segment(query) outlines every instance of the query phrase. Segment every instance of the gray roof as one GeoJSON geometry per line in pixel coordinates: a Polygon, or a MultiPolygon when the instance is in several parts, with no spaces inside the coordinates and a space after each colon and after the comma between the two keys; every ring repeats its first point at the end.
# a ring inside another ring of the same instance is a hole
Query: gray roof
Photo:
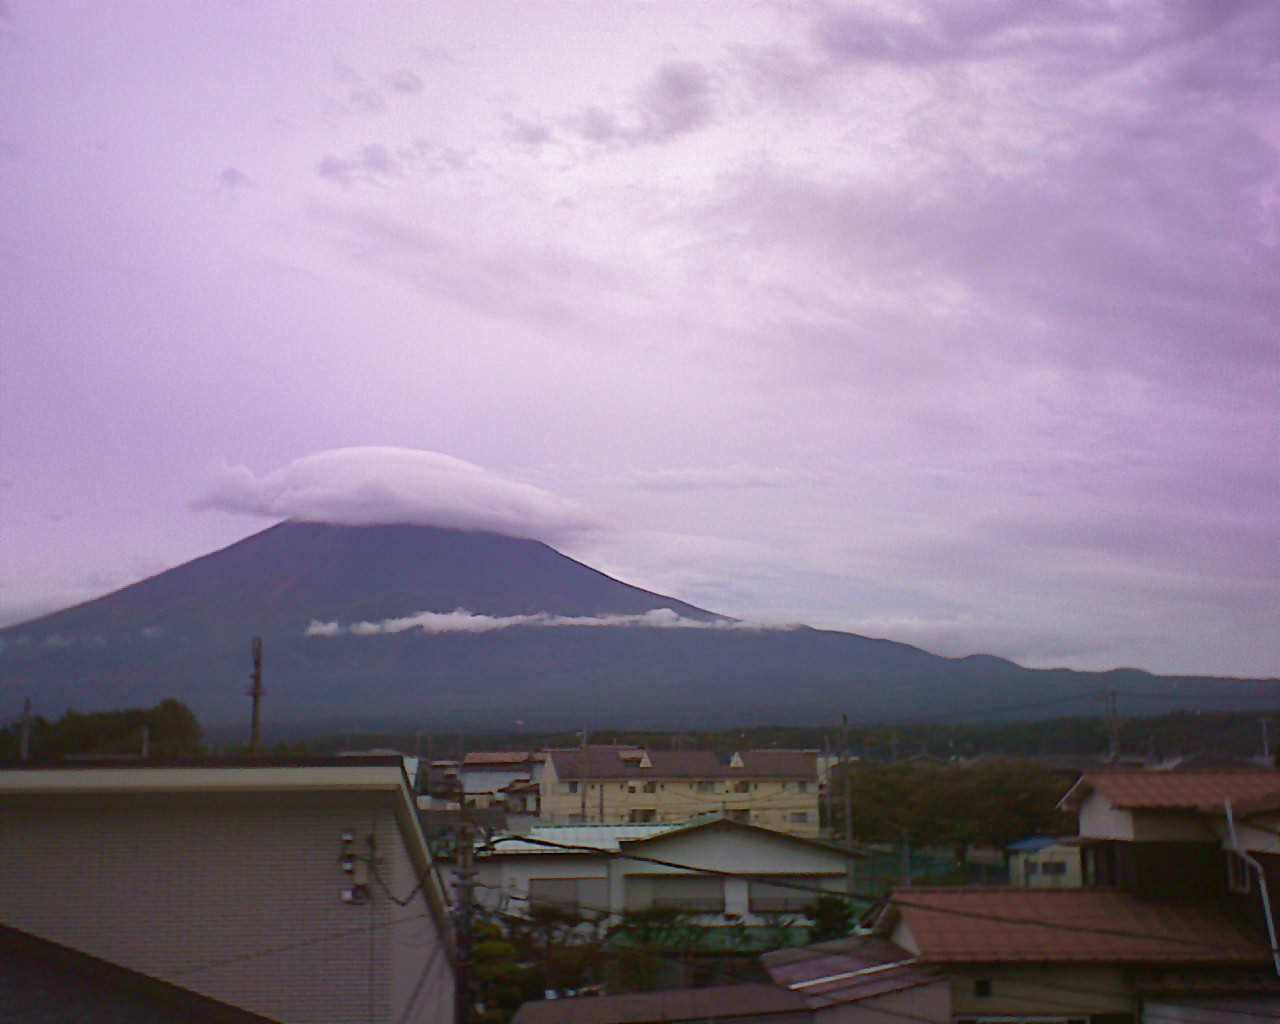
{"type": "Polygon", "coordinates": [[[553,762],[557,777],[563,780],[582,779],[649,779],[656,778],[713,779],[780,778],[813,781],[817,780],[817,760],[815,752],[782,750],[741,751],[742,767],[736,768],[721,760],[711,751],[674,751],[650,750],[646,752],[625,748],[592,746],[585,749],[548,751],[548,758],[553,762]],[[643,767],[636,753],[645,753],[651,767],[643,767]]]}
{"type": "Polygon", "coordinates": [[[774,985],[752,983],[695,989],[685,989],[611,996],[551,1000],[526,1003],[518,1011],[513,1024],[656,1024],[660,1022],[749,1021],[775,1019],[809,1020],[807,1001],[800,995],[774,985]]]}

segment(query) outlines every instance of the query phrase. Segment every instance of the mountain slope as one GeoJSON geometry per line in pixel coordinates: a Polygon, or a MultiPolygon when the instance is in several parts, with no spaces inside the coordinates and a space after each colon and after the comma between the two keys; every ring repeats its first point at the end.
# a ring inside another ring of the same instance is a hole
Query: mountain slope
{"type": "MultiPolygon", "coordinates": [[[[172,695],[187,702],[208,722],[242,718],[249,638],[261,634],[266,646],[267,717],[278,721],[413,722],[431,726],[503,727],[515,719],[556,725],[586,721],[699,727],[751,721],[803,722],[830,719],[843,710],[863,720],[932,715],[978,716],[987,705],[1009,705],[1025,717],[1098,712],[1103,676],[1065,671],[1034,672],[991,656],[948,660],[904,644],[830,631],[651,628],[647,626],[523,626],[486,632],[306,635],[312,620],[347,624],[463,608],[482,615],[635,616],[661,609],[707,624],[720,618],[707,611],[612,579],[536,541],[417,526],[356,527],[287,522],[107,596],[0,631],[0,702],[16,710],[27,695],[47,717],[71,706],[83,710],[144,704],[172,695]]],[[[1156,697],[1205,700],[1210,707],[1251,706],[1267,699],[1273,687],[1233,680],[1163,679],[1132,671],[1118,685],[1156,697]]]]}

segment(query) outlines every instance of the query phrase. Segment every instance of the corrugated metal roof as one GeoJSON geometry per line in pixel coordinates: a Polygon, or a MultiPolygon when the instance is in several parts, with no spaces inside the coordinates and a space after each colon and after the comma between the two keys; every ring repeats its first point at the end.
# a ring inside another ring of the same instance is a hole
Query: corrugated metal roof
{"type": "Polygon", "coordinates": [[[810,1005],[815,1008],[858,1002],[894,992],[945,981],[945,976],[921,964],[908,952],[882,939],[858,938],[765,954],[761,960],[774,983],[804,994],[810,1005]]]}
{"type": "MultiPolygon", "coordinates": [[[[589,847],[595,851],[619,852],[621,841],[644,839],[682,827],[680,824],[621,824],[617,825],[592,825],[536,826],[529,831],[528,837],[567,846],[589,847]]],[[[562,854],[575,852],[523,841],[520,836],[495,838],[493,852],[497,854],[562,854]]]]}
{"type": "Polygon", "coordinates": [[[773,985],[751,983],[713,987],[524,1003],[515,1017],[515,1024],[641,1024],[732,1019],[754,1019],[774,1015],[803,1013],[808,1007],[803,997],[773,985]]]}

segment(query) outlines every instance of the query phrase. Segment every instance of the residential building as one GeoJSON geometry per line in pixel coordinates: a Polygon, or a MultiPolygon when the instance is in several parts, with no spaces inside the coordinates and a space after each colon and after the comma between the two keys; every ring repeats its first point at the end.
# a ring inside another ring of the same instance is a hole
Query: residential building
{"type": "Polygon", "coordinates": [[[821,891],[845,892],[849,853],[825,843],[748,825],[714,814],[685,824],[581,826],[540,826],[527,835],[496,839],[477,859],[480,901],[492,909],[524,916],[530,906],[542,903],[590,917],[617,917],[628,911],[662,908],[689,911],[704,926],[773,927],[781,915],[797,921],[821,891]]]}
{"type": "Polygon", "coordinates": [[[1011,885],[1029,888],[1078,888],[1082,885],[1081,846],[1076,837],[1058,838],[1037,836],[1014,842],[1007,847],[1008,863],[1008,878],[1011,885]]]}
{"type": "MultiPolygon", "coordinates": [[[[1242,830],[1248,837],[1271,885],[1280,885],[1280,853],[1276,853],[1275,837],[1266,831],[1268,815],[1280,810],[1280,772],[1243,771],[1235,772],[1103,772],[1083,775],[1061,801],[1061,808],[1078,813],[1085,885],[1113,885],[1152,899],[1182,893],[1196,893],[1205,898],[1225,899],[1240,887],[1232,882],[1241,860],[1232,847],[1227,822],[1227,805],[1236,807],[1242,830]]],[[[1241,902],[1241,906],[1254,907],[1255,898],[1241,902]]]]}
{"type": "MultiPolygon", "coordinates": [[[[1270,964],[1270,949],[1238,916],[1215,900],[1157,901],[1113,889],[915,888],[898,890],[874,920],[874,931],[921,964],[945,971],[951,982],[951,1018],[956,1024],[1000,1020],[1014,1022],[1038,1019],[1114,1024],[1163,1019],[1144,1014],[1146,991],[1141,987],[1170,977],[1168,999],[1177,1002],[1178,989],[1233,985],[1270,964]]],[[[1280,1002],[1272,1002],[1270,1012],[1280,1012],[1280,1002]]]]}
{"type": "Polygon", "coordinates": [[[678,989],[658,992],[525,1003],[515,1018],[516,1024],[626,1024],[661,1022],[673,1024],[703,1024],[708,1021],[771,1024],[899,1024],[904,1020],[929,1024],[950,1024],[950,987],[947,975],[923,965],[906,952],[882,940],[860,937],[793,949],[776,950],[761,957],[771,982],[716,986],[702,989],[678,989]]]}
{"type": "Polygon", "coordinates": [[[401,758],[353,757],[292,762],[212,761],[180,765],[8,766],[0,770],[0,921],[32,951],[54,950],[66,961],[102,965],[229,1014],[283,1022],[436,1022],[450,1019],[454,1002],[453,945],[442,887],[421,829],[401,758]]]}
{"type": "Polygon", "coordinates": [[[480,808],[504,802],[508,788],[513,785],[524,786],[537,782],[540,778],[544,755],[520,751],[480,751],[466,754],[461,764],[459,775],[463,796],[468,806],[480,808]]]}
{"type": "Polygon", "coordinates": [[[686,821],[702,813],[717,812],[736,821],[806,837],[819,835],[819,790],[816,752],[810,751],[742,751],[723,763],[710,751],[665,751],[630,748],[589,746],[581,749],[548,751],[540,788],[542,820],[550,824],[674,823],[686,821]]]}

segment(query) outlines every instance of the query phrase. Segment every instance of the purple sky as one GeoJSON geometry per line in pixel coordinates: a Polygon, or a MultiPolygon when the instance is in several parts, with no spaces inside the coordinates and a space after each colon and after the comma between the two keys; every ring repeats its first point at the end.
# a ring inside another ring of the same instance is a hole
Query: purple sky
{"type": "Polygon", "coordinates": [[[454,4],[0,0],[0,622],[14,622],[170,567],[292,514],[520,525],[607,572],[730,615],[851,629],[957,654],[986,650],[1031,664],[1280,675],[1280,4],[1190,1],[801,4],[454,4]]]}

